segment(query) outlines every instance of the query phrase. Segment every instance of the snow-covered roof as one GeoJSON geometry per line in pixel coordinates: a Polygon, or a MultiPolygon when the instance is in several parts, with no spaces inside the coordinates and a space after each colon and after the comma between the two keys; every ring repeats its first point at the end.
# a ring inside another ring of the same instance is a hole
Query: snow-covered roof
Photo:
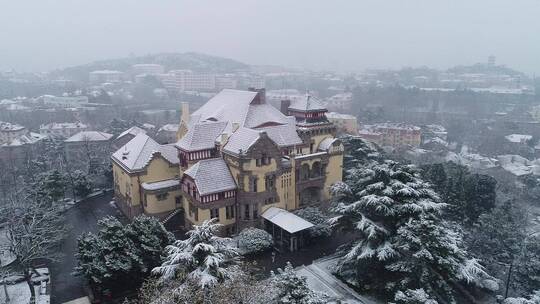
{"type": "Polygon", "coordinates": [[[311,111],[324,111],[328,110],[326,108],[321,101],[313,96],[312,96],[308,94],[302,96],[302,98],[298,98],[291,100],[291,105],[287,108],[290,110],[302,111],[306,112],[311,111]]]}
{"type": "Polygon", "coordinates": [[[146,130],[143,129],[139,127],[135,126],[126,130],[119,135],[118,134],[117,139],[121,138],[128,134],[136,136],[137,135],[140,133],[146,134],[146,130]]]}
{"type": "Polygon", "coordinates": [[[236,189],[236,184],[225,161],[221,158],[217,158],[213,159],[208,159],[199,161],[183,173],[189,176],[194,180],[200,195],[206,195],[236,189]]]}
{"type": "Polygon", "coordinates": [[[20,136],[14,139],[10,142],[4,144],[1,146],[21,146],[27,144],[33,144],[37,142],[46,138],[47,137],[46,135],[42,135],[38,133],[29,132],[29,133],[20,136]]]}
{"type": "Polygon", "coordinates": [[[224,151],[232,153],[237,155],[247,151],[260,137],[260,131],[252,129],[241,127],[230,136],[226,144],[223,149],[224,151]]]}
{"type": "Polygon", "coordinates": [[[82,131],[72,136],[65,140],[65,142],[73,142],[94,141],[106,141],[110,140],[113,136],[113,135],[108,133],[96,131],[82,131]]]}
{"type": "Polygon", "coordinates": [[[130,171],[136,171],[144,169],[157,153],[158,153],[171,164],[178,164],[179,161],[176,149],[173,145],[161,145],[144,133],[139,133],[130,141],[113,153],[112,158],[118,163],[126,169],[130,171]]]}
{"type": "Polygon", "coordinates": [[[225,127],[227,126],[227,122],[199,122],[201,123],[196,123],[189,127],[188,131],[176,144],[177,147],[183,150],[188,151],[196,151],[214,148],[217,137],[221,135],[224,131],[225,127]]]}
{"type": "Polygon", "coordinates": [[[159,132],[163,131],[172,132],[176,132],[178,130],[179,124],[165,124],[157,131],[159,132]]]}
{"type": "Polygon", "coordinates": [[[259,92],[225,89],[212,98],[200,108],[191,115],[197,117],[201,121],[224,121],[232,123],[237,123],[241,126],[252,128],[260,126],[267,123],[286,124],[287,120],[285,115],[275,108],[269,105],[264,102],[264,96],[258,96],[259,92]]]}
{"type": "Polygon", "coordinates": [[[18,131],[26,129],[24,128],[26,127],[17,124],[6,122],[1,122],[0,120],[0,131],[18,131]]]}
{"type": "Polygon", "coordinates": [[[88,125],[78,122],[73,123],[67,122],[63,123],[51,123],[43,125],[40,126],[40,130],[49,129],[49,130],[56,129],[86,129],[88,125]]]}
{"type": "Polygon", "coordinates": [[[269,221],[290,233],[294,233],[313,227],[314,225],[308,221],[286,210],[279,208],[275,207],[271,207],[262,214],[263,218],[269,221]]]}
{"type": "Polygon", "coordinates": [[[259,128],[255,129],[258,130],[265,131],[272,141],[273,141],[280,147],[284,147],[302,144],[302,141],[298,134],[296,130],[296,121],[294,117],[290,116],[291,117],[287,117],[288,122],[286,125],[282,125],[272,126],[259,128]]]}
{"type": "Polygon", "coordinates": [[[159,182],[142,183],[141,185],[143,189],[149,191],[156,190],[165,189],[173,187],[176,187],[180,185],[180,181],[176,179],[168,179],[170,180],[157,181],[159,182]]]}
{"type": "Polygon", "coordinates": [[[334,143],[334,142],[338,141],[338,139],[331,137],[330,137],[323,139],[320,143],[318,149],[320,151],[327,151],[331,148],[334,143]]]}
{"type": "Polygon", "coordinates": [[[509,141],[513,143],[524,143],[527,141],[532,139],[532,135],[516,134],[511,134],[504,137],[509,141]]]}

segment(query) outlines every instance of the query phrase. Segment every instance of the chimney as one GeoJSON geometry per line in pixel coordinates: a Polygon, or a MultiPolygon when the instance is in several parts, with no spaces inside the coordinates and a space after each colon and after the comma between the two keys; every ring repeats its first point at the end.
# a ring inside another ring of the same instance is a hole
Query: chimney
{"type": "Polygon", "coordinates": [[[252,104],[265,104],[266,101],[265,100],[266,95],[265,88],[261,88],[259,89],[251,87],[247,89],[249,90],[247,91],[256,92],[258,93],[255,97],[252,104]]]}
{"type": "Polygon", "coordinates": [[[284,100],[281,100],[281,104],[280,108],[281,112],[285,115],[288,115],[288,109],[291,103],[292,102],[288,99],[284,100]]]}
{"type": "Polygon", "coordinates": [[[187,102],[181,102],[181,121],[184,121],[186,124],[189,123],[190,116],[189,107],[189,103],[187,102]]]}
{"type": "Polygon", "coordinates": [[[222,133],[221,135],[220,142],[220,146],[223,147],[224,147],[228,140],[228,134],[226,133],[222,133]]]}

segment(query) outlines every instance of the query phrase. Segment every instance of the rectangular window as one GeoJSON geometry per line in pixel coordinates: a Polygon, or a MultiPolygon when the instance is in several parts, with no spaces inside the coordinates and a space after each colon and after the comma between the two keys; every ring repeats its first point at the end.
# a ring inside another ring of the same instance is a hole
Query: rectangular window
{"type": "Polygon", "coordinates": [[[168,193],[159,193],[161,194],[157,194],[156,197],[158,201],[162,201],[167,199],[168,195],[168,193]]]}
{"type": "Polygon", "coordinates": [[[210,209],[210,214],[211,218],[218,218],[219,220],[219,209],[217,208],[213,208],[215,209],[210,209]]]}
{"type": "Polygon", "coordinates": [[[175,203],[177,207],[182,206],[182,196],[176,196],[175,199],[175,203]]]}
{"type": "Polygon", "coordinates": [[[249,205],[244,205],[244,219],[249,220],[250,218],[250,210],[249,205]]]}
{"type": "Polygon", "coordinates": [[[256,219],[258,218],[258,210],[257,206],[254,206],[253,211],[253,218],[256,219]]]}
{"type": "Polygon", "coordinates": [[[253,180],[253,184],[252,189],[253,187],[253,192],[258,192],[257,186],[258,178],[254,178],[253,180]]]}
{"type": "Polygon", "coordinates": [[[230,219],[234,218],[235,214],[234,210],[235,212],[234,206],[227,206],[226,209],[226,219],[230,219]]]}

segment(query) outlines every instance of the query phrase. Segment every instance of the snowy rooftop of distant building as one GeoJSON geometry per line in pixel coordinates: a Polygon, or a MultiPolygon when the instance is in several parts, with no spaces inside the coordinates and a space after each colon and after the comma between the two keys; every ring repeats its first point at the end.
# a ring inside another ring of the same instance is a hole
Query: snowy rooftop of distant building
{"type": "Polygon", "coordinates": [[[43,125],[40,126],[40,129],[68,129],[66,128],[75,129],[86,129],[87,127],[87,125],[77,122],[73,123],[67,122],[65,123],[51,123],[43,125]]]}
{"type": "Polygon", "coordinates": [[[166,124],[162,126],[158,131],[175,132],[178,130],[179,124],[166,124]]]}
{"type": "Polygon", "coordinates": [[[524,143],[532,139],[532,135],[518,134],[511,134],[504,137],[509,141],[513,143],[524,143]]]}
{"type": "Polygon", "coordinates": [[[46,138],[47,137],[46,135],[42,135],[38,133],[29,132],[29,133],[20,136],[14,139],[10,142],[4,144],[1,146],[13,146],[11,147],[17,146],[21,146],[27,144],[33,144],[37,142],[46,138]]]}
{"type": "Polygon", "coordinates": [[[356,117],[352,115],[347,114],[343,114],[335,112],[328,112],[330,113],[326,113],[326,117],[330,119],[352,119],[356,119],[356,117]]]}
{"type": "Polygon", "coordinates": [[[262,214],[263,218],[269,221],[290,233],[294,233],[310,228],[314,226],[313,224],[294,214],[290,212],[280,208],[275,207],[271,207],[262,214]]]}
{"type": "Polygon", "coordinates": [[[123,72],[115,70],[98,70],[90,72],[90,74],[123,74],[123,72]]]}
{"type": "Polygon", "coordinates": [[[20,131],[25,129],[25,127],[20,125],[7,122],[0,122],[0,131],[20,131]]]}
{"type": "Polygon", "coordinates": [[[179,162],[176,148],[172,145],[161,145],[144,133],[139,133],[130,141],[113,153],[112,158],[124,168],[130,171],[136,171],[143,170],[154,157],[159,154],[160,155],[171,164],[178,164],[179,162]]]}
{"type": "Polygon", "coordinates": [[[201,160],[184,172],[186,175],[191,177],[195,182],[198,191],[200,195],[206,195],[236,189],[236,184],[225,161],[221,158],[216,158],[214,159],[201,160]]]}
{"type": "Polygon", "coordinates": [[[377,123],[379,124],[370,125],[366,125],[365,128],[368,129],[393,129],[402,130],[417,131],[421,130],[419,129],[421,128],[413,125],[402,123],[377,123]]]}
{"type": "Polygon", "coordinates": [[[72,136],[65,140],[65,142],[75,142],[96,141],[106,141],[110,140],[113,136],[113,135],[108,133],[96,131],[82,131],[72,136]]]}

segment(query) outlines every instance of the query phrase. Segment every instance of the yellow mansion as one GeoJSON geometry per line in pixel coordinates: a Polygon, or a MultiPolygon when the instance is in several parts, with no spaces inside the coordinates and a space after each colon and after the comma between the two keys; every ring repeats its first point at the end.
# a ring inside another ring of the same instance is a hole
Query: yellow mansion
{"type": "MultiPolygon", "coordinates": [[[[173,215],[183,214],[187,228],[210,218],[218,218],[226,234],[232,234],[248,226],[263,226],[263,217],[280,226],[278,218],[285,221],[292,215],[288,211],[325,202],[329,200],[329,186],[342,179],[343,145],[335,136],[336,128],[325,116],[326,110],[317,99],[309,95],[293,101],[283,100],[279,111],[265,101],[265,90],[246,91],[234,90],[223,90],[191,115],[187,104],[182,104],[182,117],[178,131],[178,140],[175,144],[161,145],[145,134],[139,133],[112,155],[113,165],[115,197],[120,209],[130,218],[143,213],[165,219],[173,215]]],[[[284,227],[292,234],[303,227],[295,227],[284,227]]]]}

